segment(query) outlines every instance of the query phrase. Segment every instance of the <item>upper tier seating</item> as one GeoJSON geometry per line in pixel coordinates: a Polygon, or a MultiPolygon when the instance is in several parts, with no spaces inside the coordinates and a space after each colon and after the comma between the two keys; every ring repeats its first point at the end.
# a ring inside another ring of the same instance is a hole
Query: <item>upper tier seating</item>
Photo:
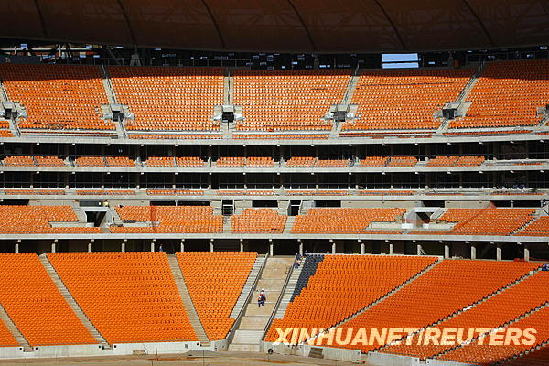
{"type": "Polygon", "coordinates": [[[413,156],[392,156],[389,161],[387,165],[389,167],[412,167],[416,165],[417,163],[417,158],[413,156]]]}
{"type": "Polygon", "coordinates": [[[310,71],[260,71],[236,70],[233,75],[234,89],[234,104],[243,106],[244,121],[237,121],[237,131],[267,131],[310,130],[328,130],[332,129],[332,124],[321,119],[328,112],[330,105],[341,102],[350,79],[349,71],[324,71],[320,70],[310,71]]]}
{"type": "Polygon", "coordinates": [[[175,167],[175,158],[170,156],[171,157],[165,156],[149,156],[145,162],[145,166],[150,167],[175,167]]]}
{"type": "Polygon", "coordinates": [[[215,252],[211,253],[191,252],[177,253],[178,261],[192,300],[208,338],[214,340],[225,339],[235,320],[229,316],[240,295],[254,264],[257,254],[249,252],[215,252]]]}
{"type": "Polygon", "coordinates": [[[35,166],[35,162],[32,156],[6,156],[3,161],[3,165],[8,166],[35,166]]]}
{"type": "Polygon", "coordinates": [[[276,328],[328,328],[375,301],[406,281],[429,265],[437,260],[433,257],[418,257],[367,255],[354,256],[348,255],[326,255],[299,294],[289,303],[283,318],[274,320],[266,336],[267,342],[276,340],[276,328]]]}
{"type": "Polygon", "coordinates": [[[191,325],[179,294],[165,253],[60,253],[48,255],[52,264],[76,301],[94,325],[109,343],[126,343],[176,341],[193,341],[198,340],[191,325]]]}
{"type": "Polygon", "coordinates": [[[361,166],[372,167],[381,167],[386,166],[388,162],[390,157],[378,156],[368,156],[366,157],[360,161],[361,166]]]}
{"type": "Polygon", "coordinates": [[[107,166],[112,167],[135,167],[135,161],[125,156],[105,156],[105,161],[107,166]]]}
{"type": "Polygon", "coordinates": [[[97,343],[64,299],[35,254],[0,254],[0,278],[2,282],[0,289],[0,302],[17,327],[32,346],[83,344],[97,343]]]}
{"type": "Polygon", "coordinates": [[[75,159],[75,165],[78,167],[99,167],[106,166],[105,157],[101,156],[80,156],[75,159]]]}
{"type": "MultiPolygon", "coordinates": [[[[465,260],[445,260],[395,293],[339,327],[344,329],[377,328],[407,328],[420,329],[448,316],[460,309],[469,306],[517,279],[539,266],[538,264],[519,262],[512,262],[508,263],[500,262],[465,260]]],[[[379,347],[378,343],[367,345],[349,345],[340,347],[354,349],[359,349],[366,353],[379,347]]]]}
{"type": "Polygon", "coordinates": [[[436,129],[441,123],[434,118],[434,112],[442,109],[445,103],[455,101],[459,94],[473,74],[474,69],[452,70],[400,70],[364,71],[361,75],[351,101],[359,105],[358,114],[358,119],[343,126],[343,131],[354,130],[385,130],[408,129],[436,129]]]}
{"type": "Polygon", "coordinates": [[[524,229],[517,232],[513,235],[536,236],[549,236],[549,216],[542,216],[537,219],[526,226],[524,229]]]}
{"type": "Polygon", "coordinates": [[[220,167],[244,167],[246,164],[246,158],[243,156],[231,156],[229,157],[219,157],[217,160],[216,165],[220,167]]]}
{"type": "MultiPolygon", "coordinates": [[[[454,317],[444,321],[436,326],[441,332],[445,328],[461,328],[465,329],[474,328],[496,328],[545,303],[548,299],[547,288],[549,288],[549,272],[539,272],[527,278],[521,282],[507,289],[501,293],[470,309],[461,313],[454,317]]],[[[418,336],[414,336],[411,341],[411,345],[401,344],[392,346],[384,350],[384,352],[408,355],[423,359],[428,358],[453,347],[455,345],[423,345],[418,336]]],[[[471,339],[465,333],[463,340],[471,339]]]]}
{"type": "Polygon", "coordinates": [[[306,215],[302,215],[296,216],[294,227],[292,229],[292,233],[364,233],[372,221],[395,221],[404,214],[405,209],[377,208],[311,208],[306,215]]]}
{"type": "Polygon", "coordinates": [[[241,215],[234,215],[231,217],[232,225],[232,231],[235,232],[262,233],[282,233],[284,230],[287,216],[278,214],[276,209],[255,209],[251,208],[249,209],[245,209],[241,215]]]}
{"type": "Polygon", "coordinates": [[[82,227],[83,223],[79,221],[77,215],[71,206],[22,206],[0,205],[0,215],[3,219],[0,228],[0,233],[9,234],[40,233],[68,233],[75,232],[96,233],[100,232],[100,227],[82,227]],[[61,227],[52,227],[50,222],[72,222],[81,226],[61,227]]]}
{"type": "Polygon", "coordinates": [[[223,227],[223,220],[222,216],[213,216],[213,207],[207,206],[123,206],[121,207],[116,207],[116,211],[124,222],[138,222],[143,223],[143,226],[111,226],[110,230],[115,233],[132,232],[165,232],[172,233],[177,232],[181,233],[214,232],[221,232],[223,227]]]}
{"type": "Polygon", "coordinates": [[[467,97],[467,101],[473,102],[464,118],[458,118],[450,122],[449,127],[497,127],[523,125],[535,125],[541,121],[541,116],[536,115],[536,109],[549,103],[549,97],[546,92],[549,87],[549,60],[540,59],[538,60],[526,60],[500,61],[487,64],[483,71],[481,76],[467,97]]]}
{"type": "Polygon", "coordinates": [[[546,345],[539,349],[531,352],[523,356],[516,359],[510,360],[505,363],[505,366],[545,366],[549,364],[549,344],[546,345]]]}
{"type": "Polygon", "coordinates": [[[317,158],[315,157],[308,157],[292,156],[291,158],[286,161],[286,166],[289,167],[312,167],[316,164],[317,158]]]}
{"type": "Polygon", "coordinates": [[[19,121],[19,127],[25,129],[72,130],[78,129],[85,130],[115,130],[113,122],[106,122],[101,119],[101,105],[109,103],[102,84],[102,76],[99,67],[93,66],[58,65],[38,65],[2,63],[0,67],[0,75],[10,100],[21,103],[26,107],[28,118],[19,121]]]}
{"type": "Polygon", "coordinates": [[[176,157],[176,165],[179,167],[201,167],[205,165],[206,163],[202,158],[195,156],[185,156],[183,157],[176,157]]]}
{"type": "Polygon", "coordinates": [[[496,362],[506,359],[519,354],[549,340],[549,327],[546,325],[549,324],[549,307],[544,307],[528,316],[511,324],[506,328],[516,328],[523,329],[532,328],[536,330],[535,339],[534,344],[529,345],[517,344],[490,346],[488,341],[484,340],[482,344],[476,341],[450,352],[440,357],[441,360],[446,360],[462,362],[485,366],[492,365],[496,362]]]}
{"type": "Polygon", "coordinates": [[[223,76],[220,69],[206,68],[198,68],[134,67],[114,66],[108,68],[118,103],[127,104],[135,116],[135,120],[126,120],[125,125],[126,129],[132,131],[159,131],[163,130],[174,131],[188,130],[205,131],[219,131],[219,123],[213,121],[214,106],[223,103],[223,76]]]}
{"type": "Polygon", "coordinates": [[[448,167],[471,166],[480,166],[484,162],[485,158],[484,156],[436,156],[435,158],[427,160],[427,166],[436,167],[448,167]]]}
{"type": "Polygon", "coordinates": [[[60,158],[57,156],[36,156],[34,157],[37,166],[54,167],[64,167],[65,165],[64,161],[60,158]]]}

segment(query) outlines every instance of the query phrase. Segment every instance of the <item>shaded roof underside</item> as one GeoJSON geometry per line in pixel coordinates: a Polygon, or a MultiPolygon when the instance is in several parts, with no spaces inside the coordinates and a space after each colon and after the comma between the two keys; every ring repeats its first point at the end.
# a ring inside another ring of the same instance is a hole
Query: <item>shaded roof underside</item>
{"type": "Polygon", "coordinates": [[[0,28],[0,37],[132,46],[234,51],[323,52],[364,52],[441,50],[531,46],[545,44],[549,38],[549,0],[277,0],[23,0],[0,0],[1,9],[5,15],[0,28]]]}

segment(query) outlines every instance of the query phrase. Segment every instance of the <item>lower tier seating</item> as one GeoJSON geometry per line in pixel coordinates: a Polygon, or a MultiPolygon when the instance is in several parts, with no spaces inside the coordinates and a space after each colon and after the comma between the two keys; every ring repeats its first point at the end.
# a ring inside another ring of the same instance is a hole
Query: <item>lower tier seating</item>
{"type": "MultiPolygon", "coordinates": [[[[277,335],[276,328],[328,328],[375,301],[406,281],[429,265],[437,260],[433,257],[415,257],[372,255],[325,255],[323,260],[319,263],[316,272],[312,274],[299,294],[294,291],[294,299],[290,302],[282,319],[275,319],[266,336],[266,341],[274,341],[277,335]]],[[[304,267],[302,273],[307,272],[308,268],[304,267]]]]}
{"type": "Polygon", "coordinates": [[[233,324],[235,319],[231,318],[231,312],[237,301],[254,264],[257,254],[250,252],[216,252],[210,253],[186,252],[184,253],[177,253],[178,261],[193,303],[199,316],[200,320],[209,339],[216,340],[225,338],[233,324]]]}
{"type": "Polygon", "coordinates": [[[164,341],[193,341],[198,340],[191,325],[179,294],[165,253],[60,253],[48,255],[52,264],[75,299],[94,325],[109,343],[159,342],[164,341]]]}
{"type": "Polygon", "coordinates": [[[97,343],[69,306],[49,276],[36,254],[0,254],[0,279],[3,283],[0,287],[0,302],[17,327],[32,346],[80,344],[90,344],[97,343]]]}
{"type": "MultiPolygon", "coordinates": [[[[346,334],[347,329],[398,328],[410,328],[417,329],[429,326],[435,322],[444,319],[455,312],[471,305],[518,279],[540,265],[538,264],[515,262],[510,263],[485,261],[463,260],[444,260],[436,265],[430,270],[395,293],[351,320],[340,326],[346,334]]],[[[342,348],[359,349],[365,353],[377,349],[381,345],[375,344],[341,345],[342,348]]]]}

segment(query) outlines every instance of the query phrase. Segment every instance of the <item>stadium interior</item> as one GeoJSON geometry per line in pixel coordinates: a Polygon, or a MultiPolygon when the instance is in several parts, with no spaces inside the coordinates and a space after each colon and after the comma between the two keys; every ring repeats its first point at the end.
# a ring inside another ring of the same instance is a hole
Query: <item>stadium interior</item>
{"type": "MultiPolygon", "coordinates": [[[[405,32],[366,47],[363,53],[351,53],[347,38],[334,53],[333,40],[321,38],[314,28],[283,46],[267,36],[270,46],[258,46],[262,33],[239,44],[222,20],[216,27],[222,36],[219,47],[205,30],[203,43],[157,43],[142,36],[147,32],[129,27],[134,47],[106,45],[101,31],[90,39],[83,33],[70,42],[51,42],[63,38],[60,28],[35,36],[0,31],[0,133],[0,360],[209,352],[274,353],[381,366],[549,365],[549,50],[534,37],[531,44],[516,34],[507,47],[485,47],[484,40],[440,43],[405,32]],[[386,328],[414,329],[387,344],[307,344],[318,335],[312,333],[292,347],[277,343],[280,328],[334,329],[386,328]],[[532,343],[494,346],[482,342],[495,329],[535,328],[538,334],[532,343]],[[451,345],[416,343],[429,328],[483,328],[451,345]],[[393,59],[393,42],[408,43],[407,54],[393,59]],[[256,305],[260,290],[266,294],[265,306],[256,305]]],[[[50,23],[55,12],[45,5],[41,23],[50,23]]],[[[213,19],[222,9],[215,5],[209,14],[213,19]]],[[[138,22],[130,10],[125,23],[138,22]]],[[[200,27],[188,30],[197,39],[200,27]]],[[[294,32],[281,28],[281,38],[294,32]]]]}

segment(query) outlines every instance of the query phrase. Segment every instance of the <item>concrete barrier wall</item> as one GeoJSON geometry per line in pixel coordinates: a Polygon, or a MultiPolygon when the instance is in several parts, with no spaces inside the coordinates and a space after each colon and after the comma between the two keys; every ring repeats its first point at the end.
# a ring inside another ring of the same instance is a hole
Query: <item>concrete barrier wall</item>
{"type": "Polygon", "coordinates": [[[34,347],[33,351],[25,352],[22,348],[16,347],[0,347],[0,359],[22,359],[45,358],[83,357],[106,356],[114,356],[131,355],[135,353],[148,354],[184,353],[189,351],[198,350],[212,350],[210,351],[225,350],[227,347],[226,340],[212,341],[208,346],[201,346],[199,342],[159,342],[129,343],[113,344],[111,349],[103,350],[100,345],[96,344],[90,345],[76,345],[44,346],[34,347]]]}
{"type": "Polygon", "coordinates": [[[427,365],[434,366],[471,366],[471,364],[467,364],[458,362],[451,361],[429,360],[422,361],[418,358],[401,355],[390,354],[377,352],[370,352],[365,358],[370,365],[375,366],[423,366],[427,365]]]}
{"type": "Polygon", "coordinates": [[[287,355],[294,355],[308,357],[311,348],[318,348],[322,349],[322,354],[324,359],[331,360],[342,361],[357,362],[361,361],[361,352],[358,350],[352,350],[333,348],[304,345],[294,346],[289,346],[282,344],[273,345],[273,342],[263,342],[263,351],[266,352],[271,349],[276,353],[287,355]]]}

